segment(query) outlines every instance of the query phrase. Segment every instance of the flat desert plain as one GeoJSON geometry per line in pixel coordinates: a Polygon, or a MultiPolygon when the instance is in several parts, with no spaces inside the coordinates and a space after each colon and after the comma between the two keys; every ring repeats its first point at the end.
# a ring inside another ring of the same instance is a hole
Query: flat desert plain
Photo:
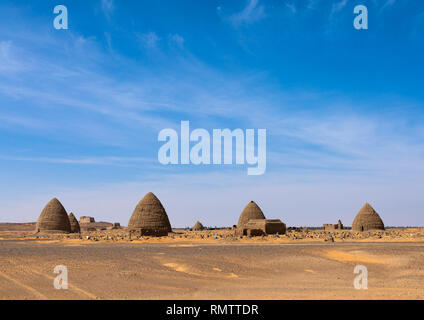
{"type": "Polygon", "coordinates": [[[293,240],[292,235],[282,237],[230,238],[228,229],[216,238],[206,234],[220,234],[220,231],[209,231],[192,236],[190,231],[182,231],[171,237],[128,239],[123,236],[125,230],[117,230],[57,236],[35,237],[32,232],[33,224],[17,226],[2,224],[0,228],[0,299],[7,299],[424,299],[424,239],[412,235],[421,235],[422,229],[395,232],[398,234],[408,233],[411,238],[405,236],[394,239],[383,236],[346,240],[335,237],[335,241],[315,240],[311,237],[293,240]],[[366,266],[368,273],[368,290],[358,290],[354,288],[354,268],[358,265],[366,266]],[[56,276],[54,269],[59,264],[67,267],[69,285],[67,290],[58,290],[52,285],[56,276]]]}

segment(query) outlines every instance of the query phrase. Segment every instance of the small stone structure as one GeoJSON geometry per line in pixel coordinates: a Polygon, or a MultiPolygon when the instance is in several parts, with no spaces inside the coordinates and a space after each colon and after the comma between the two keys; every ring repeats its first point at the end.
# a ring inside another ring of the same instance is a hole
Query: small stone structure
{"type": "Polygon", "coordinates": [[[71,227],[71,233],[80,233],[80,226],[76,218],[72,212],[69,215],[69,219],[71,227]]]}
{"type": "Polygon", "coordinates": [[[343,230],[343,228],[344,228],[342,223],[339,219],[337,224],[324,224],[323,227],[324,230],[327,231],[343,230]]]}
{"type": "Polygon", "coordinates": [[[259,236],[273,234],[279,234],[281,235],[286,233],[286,225],[278,219],[250,219],[244,226],[243,228],[237,228],[235,232],[237,236],[245,235],[246,236],[259,236]]]}
{"type": "Polygon", "coordinates": [[[121,229],[121,227],[120,223],[116,222],[114,223],[110,226],[106,227],[106,230],[112,230],[121,229]]]}
{"type": "Polygon", "coordinates": [[[200,231],[205,229],[203,225],[203,224],[198,221],[197,220],[192,229],[194,231],[200,231]]]}
{"type": "Polygon", "coordinates": [[[95,221],[94,217],[85,216],[81,216],[79,222],[81,224],[91,223],[95,223],[95,221]]]}

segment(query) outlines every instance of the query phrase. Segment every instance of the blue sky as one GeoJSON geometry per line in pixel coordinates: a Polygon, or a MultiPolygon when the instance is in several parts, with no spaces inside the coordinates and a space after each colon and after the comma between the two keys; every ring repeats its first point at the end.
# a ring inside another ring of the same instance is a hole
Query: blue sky
{"type": "Polygon", "coordinates": [[[424,175],[424,115],[423,64],[424,2],[408,0],[335,1],[313,0],[163,1],[4,1],[0,3],[0,217],[0,221],[35,221],[44,205],[51,197],[58,197],[67,209],[79,215],[93,215],[99,220],[127,222],[137,202],[149,191],[155,192],[162,201],[174,226],[188,226],[199,220],[210,226],[235,224],[242,209],[249,200],[256,200],[267,217],[281,219],[289,225],[318,225],[335,222],[340,218],[348,226],[365,201],[371,202],[387,225],[424,225],[424,200],[420,192],[424,175]],[[192,128],[262,128],[267,129],[267,172],[261,176],[246,176],[246,166],[162,166],[157,160],[159,130],[178,127],[181,120],[189,120],[192,128]],[[353,29],[353,7],[365,3],[369,12],[369,30],[353,29]],[[53,7],[59,4],[68,6],[69,30],[53,29],[53,7]]]}

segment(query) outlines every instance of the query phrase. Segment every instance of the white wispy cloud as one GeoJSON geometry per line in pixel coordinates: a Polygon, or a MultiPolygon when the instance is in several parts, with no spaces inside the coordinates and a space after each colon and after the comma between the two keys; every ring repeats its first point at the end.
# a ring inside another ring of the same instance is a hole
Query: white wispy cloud
{"type": "Polygon", "coordinates": [[[0,155],[0,160],[15,161],[34,162],[56,164],[83,165],[95,165],[118,166],[141,166],[147,163],[152,163],[157,164],[156,159],[141,157],[119,157],[115,156],[103,157],[96,157],[74,158],[67,158],[45,157],[20,157],[5,155],[0,155]]]}
{"type": "Polygon", "coordinates": [[[178,48],[182,49],[184,46],[184,41],[185,41],[183,37],[178,34],[171,34],[169,37],[171,44],[173,44],[177,46],[178,48]]]}
{"type": "Polygon", "coordinates": [[[240,25],[251,24],[260,20],[266,17],[265,10],[264,6],[259,4],[259,0],[248,0],[248,2],[246,6],[242,11],[235,14],[230,17],[229,19],[233,25],[238,26],[240,25]]]}
{"type": "MultiPolygon", "coordinates": [[[[395,166],[399,159],[394,159],[389,162],[391,151],[404,144],[405,148],[398,154],[403,155],[412,144],[406,137],[392,135],[393,127],[381,127],[377,115],[364,117],[357,113],[297,114],[285,112],[286,107],[296,104],[300,110],[311,101],[316,101],[320,110],[327,105],[332,105],[334,110],[354,109],[354,102],[335,100],[319,93],[306,95],[304,100],[299,92],[276,92],[262,91],[252,95],[248,89],[262,80],[254,76],[251,80],[245,75],[235,77],[209,68],[191,56],[179,63],[184,76],[178,71],[175,78],[169,68],[165,74],[150,74],[134,65],[134,72],[140,72],[143,76],[127,82],[102,73],[95,72],[95,68],[77,53],[71,68],[45,63],[50,59],[33,56],[28,48],[27,56],[38,72],[27,73],[28,82],[0,81],[0,91],[3,97],[10,97],[11,101],[30,101],[33,108],[43,109],[47,106],[55,106],[56,112],[62,110],[73,117],[69,110],[74,109],[79,112],[98,115],[85,124],[80,121],[62,121],[54,117],[27,118],[12,112],[3,111],[0,122],[51,132],[51,125],[62,125],[61,131],[71,133],[77,129],[72,123],[80,123],[75,136],[85,135],[91,139],[103,138],[105,143],[116,143],[118,137],[140,135],[147,133],[154,136],[163,128],[179,126],[179,120],[192,120],[193,125],[212,127],[231,127],[231,119],[237,119],[238,127],[266,128],[268,133],[281,139],[283,146],[286,139],[296,140],[299,145],[306,144],[323,149],[305,157],[301,161],[303,167],[318,168],[328,167],[329,163],[338,163],[345,166],[349,165],[355,170],[377,170],[373,164],[384,160],[387,167],[395,166]],[[380,136],[388,141],[383,147],[379,145],[380,136]],[[368,156],[378,149],[379,153],[373,160],[368,156]],[[174,113],[178,121],[163,115],[174,113]],[[66,84],[67,90],[58,90],[66,84]],[[115,139],[109,138],[113,132],[115,139]]],[[[270,146],[270,151],[275,154],[282,153],[285,165],[299,161],[298,154],[294,152],[287,154],[270,146]]],[[[92,50],[96,47],[89,41],[83,41],[82,47],[74,50],[85,52],[88,46],[92,50]]],[[[90,59],[105,60],[99,52],[96,56],[92,51],[90,59]]],[[[391,118],[386,123],[394,123],[391,118]]]]}
{"type": "MultiPolygon", "coordinates": [[[[356,113],[347,114],[296,115],[285,112],[286,108],[296,104],[300,110],[311,101],[317,101],[319,110],[331,103],[334,110],[354,109],[354,102],[335,101],[324,94],[309,94],[303,99],[301,93],[285,91],[277,92],[262,90],[252,94],[249,90],[263,80],[257,75],[251,77],[247,74],[234,76],[208,67],[191,55],[186,56],[175,65],[169,63],[165,73],[150,73],[131,62],[124,62],[135,74],[140,73],[141,77],[133,77],[132,81],[126,81],[96,70],[97,64],[109,60],[99,50],[95,40],[74,35],[65,50],[72,60],[65,64],[51,62],[48,51],[44,54],[33,55],[33,45],[17,47],[31,64],[29,70],[35,70],[24,74],[15,70],[10,70],[2,75],[20,76],[14,81],[0,79],[0,93],[9,100],[30,103],[32,108],[44,109],[48,106],[55,106],[55,112],[63,112],[68,116],[78,118],[78,114],[93,114],[92,119],[78,129],[77,135],[86,133],[86,137],[104,137],[104,143],[112,142],[108,131],[129,137],[146,133],[154,136],[163,128],[179,126],[179,122],[166,115],[173,114],[175,119],[190,120],[196,125],[211,127],[230,125],[232,119],[236,119],[240,127],[267,128],[269,133],[323,148],[322,166],[329,158],[324,153],[328,150],[352,157],[363,157],[364,161],[357,161],[355,168],[367,170],[367,155],[379,144],[375,139],[380,134],[388,135],[394,128],[377,126],[378,120],[377,116],[365,118],[356,113]],[[76,116],[68,110],[75,110],[76,116]],[[68,90],[59,90],[65,86],[68,90]]],[[[48,123],[57,124],[59,119],[48,115],[31,123],[28,117],[19,116],[17,112],[8,112],[4,109],[0,121],[39,130],[51,130],[48,123]],[[39,121],[47,125],[33,126],[39,121]]],[[[68,123],[81,123],[81,121],[63,121],[63,130],[76,130],[68,123]]],[[[381,152],[382,158],[386,157],[393,145],[389,144],[381,152]]],[[[410,145],[408,140],[395,142],[399,145],[410,145]]],[[[310,165],[316,168],[316,164],[310,157],[310,165]]],[[[181,40],[179,35],[174,34],[171,38],[181,40]]],[[[396,141],[399,137],[392,137],[389,141],[396,141]]],[[[11,47],[7,43],[5,53],[11,47]]],[[[293,162],[295,158],[285,160],[293,162]]]]}
{"type": "Polygon", "coordinates": [[[113,13],[115,8],[114,1],[115,0],[101,0],[101,6],[102,10],[105,15],[107,19],[111,19],[110,18],[113,13]]]}
{"type": "Polygon", "coordinates": [[[20,115],[6,114],[0,114],[0,126],[5,126],[22,127],[34,129],[41,129],[45,130],[46,128],[50,127],[50,125],[44,121],[37,119],[20,115]]]}
{"type": "Polygon", "coordinates": [[[386,0],[384,4],[381,8],[381,10],[383,10],[394,5],[396,2],[396,0],[386,0]]]}
{"type": "Polygon", "coordinates": [[[18,56],[18,52],[16,52],[16,48],[14,48],[12,41],[8,40],[10,41],[0,41],[0,71],[5,72],[11,71],[12,72],[18,71],[22,70],[26,68],[26,64],[24,61],[20,61],[17,57],[18,56]]]}
{"type": "Polygon", "coordinates": [[[137,36],[140,43],[146,48],[153,49],[151,48],[156,48],[160,40],[161,40],[158,35],[154,32],[147,32],[149,33],[138,34],[137,36]]]}
{"type": "Polygon", "coordinates": [[[306,8],[307,6],[307,9],[315,9],[317,4],[319,0],[308,0],[307,4],[306,8]]]}
{"type": "Polygon", "coordinates": [[[335,13],[341,11],[347,4],[348,0],[340,0],[339,2],[333,3],[332,8],[332,13],[335,13]]]}
{"type": "Polygon", "coordinates": [[[286,7],[290,9],[293,14],[295,14],[297,11],[295,4],[296,3],[289,2],[285,2],[286,7]]]}

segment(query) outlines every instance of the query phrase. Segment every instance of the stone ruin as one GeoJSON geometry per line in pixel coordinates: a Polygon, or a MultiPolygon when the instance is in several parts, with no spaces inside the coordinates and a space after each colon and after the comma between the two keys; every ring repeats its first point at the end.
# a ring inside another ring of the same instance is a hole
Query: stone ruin
{"type": "Polygon", "coordinates": [[[344,228],[342,223],[339,219],[337,224],[323,224],[323,229],[326,231],[330,231],[343,230],[344,228]]]}
{"type": "Polygon", "coordinates": [[[278,219],[266,219],[264,214],[258,205],[254,201],[250,201],[246,206],[242,212],[239,218],[237,226],[234,231],[236,236],[258,236],[270,234],[285,234],[286,230],[286,225],[278,219]]]}
{"type": "Polygon", "coordinates": [[[352,230],[361,232],[371,230],[385,230],[384,224],[378,213],[374,210],[370,204],[366,203],[360,210],[356,216],[352,224],[352,230]]]}
{"type": "Polygon", "coordinates": [[[110,226],[105,229],[109,230],[112,230],[121,229],[121,227],[120,223],[116,222],[114,223],[110,226]]]}
{"type": "Polygon", "coordinates": [[[159,200],[152,192],[148,192],[143,198],[136,207],[132,215],[128,224],[129,233],[137,236],[167,236],[172,230],[167,213],[159,200]]]}
{"type": "Polygon", "coordinates": [[[69,219],[71,227],[71,233],[80,233],[80,226],[76,218],[72,212],[69,215],[69,219]]]}
{"type": "Polygon", "coordinates": [[[198,221],[197,220],[192,229],[194,231],[200,231],[205,229],[203,225],[203,224],[198,221]]]}
{"type": "Polygon", "coordinates": [[[79,222],[80,224],[95,223],[95,221],[94,217],[85,216],[81,216],[79,222]]]}
{"type": "Polygon", "coordinates": [[[237,229],[236,235],[240,235],[249,236],[259,236],[273,234],[277,234],[281,235],[286,233],[286,225],[279,219],[251,219],[246,223],[242,229],[237,229]]]}
{"type": "Polygon", "coordinates": [[[254,219],[265,219],[265,217],[262,211],[258,205],[253,201],[250,201],[243,210],[241,214],[240,215],[237,226],[237,229],[243,229],[244,226],[249,220],[254,219]]]}
{"type": "Polygon", "coordinates": [[[37,221],[35,233],[71,233],[71,226],[68,215],[65,209],[58,199],[54,198],[44,207],[37,221]]]}

